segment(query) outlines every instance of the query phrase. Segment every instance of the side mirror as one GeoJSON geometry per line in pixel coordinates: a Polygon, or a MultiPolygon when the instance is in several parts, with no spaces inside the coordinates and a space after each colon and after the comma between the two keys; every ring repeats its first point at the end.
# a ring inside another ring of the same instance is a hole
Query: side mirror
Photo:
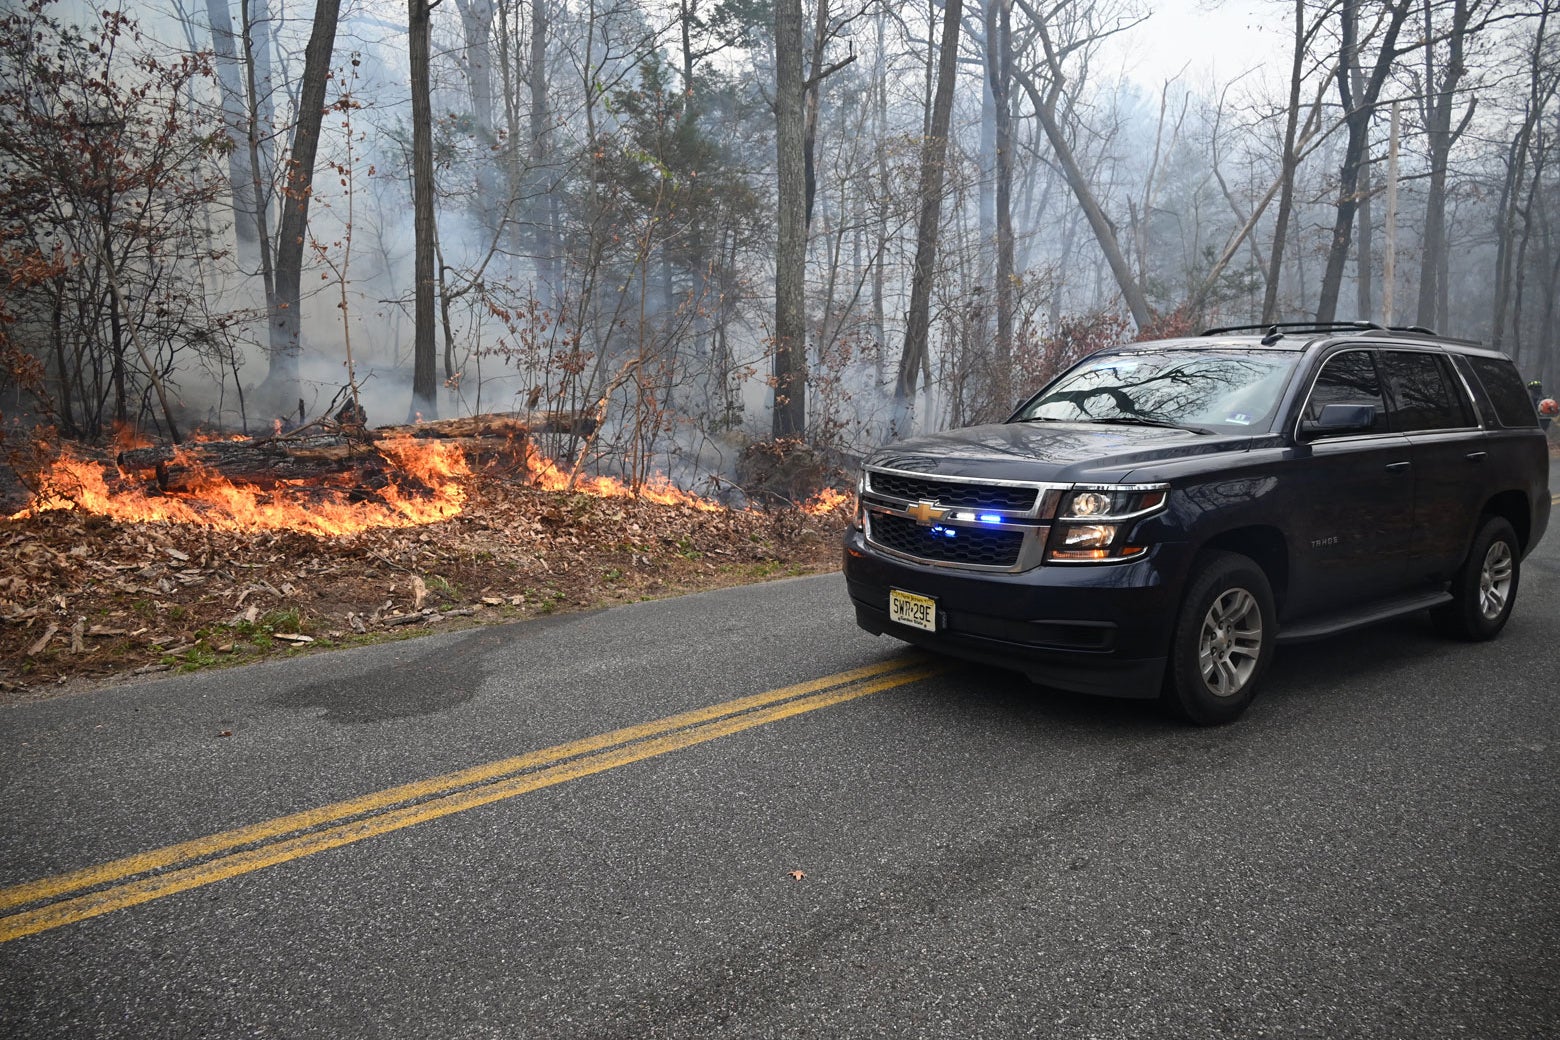
{"type": "Polygon", "coordinates": [[[1324,406],[1318,420],[1302,420],[1299,428],[1300,438],[1308,440],[1324,436],[1369,432],[1375,424],[1376,409],[1369,405],[1328,404],[1324,406]]]}

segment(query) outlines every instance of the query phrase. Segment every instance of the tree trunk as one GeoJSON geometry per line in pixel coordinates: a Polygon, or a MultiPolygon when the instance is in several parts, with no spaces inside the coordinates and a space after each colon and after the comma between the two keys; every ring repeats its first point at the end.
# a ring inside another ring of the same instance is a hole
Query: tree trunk
{"type": "Polygon", "coordinates": [[[530,168],[527,179],[527,203],[533,230],[533,252],[537,275],[536,291],[543,308],[551,309],[555,302],[559,275],[554,232],[556,198],[546,187],[551,156],[551,132],[548,100],[547,45],[550,34],[548,0],[531,0],[529,73],[530,168]]]}
{"type": "Polygon", "coordinates": [[[894,433],[902,435],[909,433],[916,380],[928,354],[929,306],[937,245],[956,67],[962,0],[947,0],[939,58],[938,75],[929,133],[922,146],[916,249],[904,346],[895,387],[894,433]]]}
{"type": "MultiPolygon", "coordinates": [[[[1398,54],[1396,42],[1413,0],[1403,0],[1389,9],[1389,17],[1376,62],[1369,77],[1357,88],[1355,84],[1359,75],[1358,0],[1343,0],[1341,12],[1343,51],[1336,73],[1339,97],[1347,129],[1347,141],[1340,175],[1334,227],[1323,277],[1316,318],[1319,323],[1332,322],[1336,316],[1337,303],[1361,196],[1361,174],[1367,160],[1368,134],[1381,90],[1398,54]]],[[[1366,256],[1360,266],[1368,271],[1369,262],[1366,256]]],[[[1369,317],[1367,305],[1361,319],[1369,317]]]]}
{"type": "Polygon", "coordinates": [[[231,17],[227,0],[205,0],[215,58],[214,63],[219,89],[224,127],[229,141],[228,158],[235,235],[241,252],[251,251],[261,236],[257,226],[254,172],[251,168],[245,94],[231,17]]]}
{"type": "Polygon", "coordinates": [[[772,431],[775,438],[797,438],[805,436],[807,377],[805,346],[805,255],[807,228],[805,159],[804,155],[803,40],[801,0],[775,0],[775,19],[778,215],[776,262],[776,313],[774,329],[772,431]]]}
{"type": "Polygon", "coordinates": [[[1492,306],[1491,346],[1502,350],[1512,293],[1517,215],[1522,209],[1520,199],[1527,176],[1530,155],[1538,122],[1560,85],[1560,70],[1544,60],[1549,12],[1547,6],[1541,11],[1532,46],[1528,94],[1524,119],[1507,155],[1507,174],[1504,179],[1497,217],[1497,254],[1492,306]]]}
{"type": "Polygon", "coordinates": [[[456,5],[461,21],[473,122],[479,143],[486,151],[476,166],[477,196],[473,209],[483,227],[493,229],[506,211],[499,197],[497,140],[494,123],[495,108],[492,75],[492,30],[496,9],[493,0],[457,0],[456,5]]]}
{"type": "Polygon", "coordinates": [[[323,117],[335,34],[340,10],[340,0],[317,0],[312,31],[305,50],[305,62],[290,156],[286,171],[276,255],[275,292],[269,303],[270,363],[266,384],[268,400],[261,406],[274,409],[299,395],[301,277],[316,156],[323,117]]]}
{"type": "Polygon", "coordinates": [[[1287,115],[1282,164],[1282,184],[1267,274],[1267,281],[1261,321],[1267,323],[1277,320],[1278,300],[1285,244],[1293,203],[1295,170],[1298,163],[1295,147],[1307,36],[1304,25],[1304,0],[1295,0],[1294,46],[1290,86],[1290,101],[1287,115]]]}
{"type": "Polygon", "coordinates": [[[996,267],[994,277],[997,321],[993,360],[994,378],[989,393],[996,398],[996,409],[1004,413],[1012,405],[1011,378],[1015,267],[1011,196],[1013,175],[1013,128],[1011,93],[1013,65],[1010,0],[987,0],[987,75],[992,96],[995,126],[995,171],[996,267]]]}
{"type": "Polygon", "coordinates": [[[429,66],[431,15],[428,0],[409,0],[409,52],[411,81],[414,236],[414,363],[413,389],[408,420],[437,418],[437,352],[435,340],[434,259],[434,195],[432,149],[431,92],[429,66]]]}
{"type": "Polygon", "coordinates": [[[1026,6],[1043,47],[1049,83],[1042,93],[1033,79],[1016,68],[1012,69],[1013,77],[1029,94],[1043,129],[1056,154],[1056,158],[1086,218],[1126,305],[1139,329],[1147,328],[1152,320],[1152,311],[1121,247],[1115,228],[1094,194],[1062,128],[1056,108],[1066,84],[1061,58],[1053,42],[1044,17],[1026,6]]]}
{"type": "Polygon", "coordinates": [[[1050,94],[1042,94],[1032,79],[1015,67],[1013,71],[1015,81],[1024,87],[1036,109],[1036,113],[1056,155],[1057,161],[1087,221],[1117,286],[1138,328],[1145,328],[1152,322],[1152,312],[1117,238],[1115,227],[1094,194],[1057,118],[1056,103],[1059,92],[1053,84],[1050,94]]]}
{"type": "MultiPolygon", "coordinates": [[[[1419,324],[1434,328],[1445,313],[1447,288],[1443,274],[1448,262],[1445,232],[1446,188],[1450,150],[1472,115],[1472,101],[1461,125],[1453,130],[1452,121],[1455,92],[1466,70],[1463,61],[1464,46],[1472,13],[1468,0],[1453,0],[1453,22],[1447,34],[1448,58],[1437,79],[1433,44],[1426,44],[1425,83],[1430,93],[1423,106],[1424,123],[1429,141],[1430,176],[1428,180],[1421,273],[1416,319],[1419,324]]],[[[1433,40],[1431,17],[1433,3],[1426,1],[1426,39],[1433,40]]]]}

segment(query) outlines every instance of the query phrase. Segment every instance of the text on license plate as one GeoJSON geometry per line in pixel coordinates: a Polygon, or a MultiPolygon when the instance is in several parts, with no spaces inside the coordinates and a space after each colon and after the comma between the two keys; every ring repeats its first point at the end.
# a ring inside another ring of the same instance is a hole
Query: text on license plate
{"type": "Polygon", "coordinates": [[[931,598],[891,588],[889,592],[889,611],[890,619],[899,623],[933,632],[937,631],[936,622],[936,601],[931,598]]]}

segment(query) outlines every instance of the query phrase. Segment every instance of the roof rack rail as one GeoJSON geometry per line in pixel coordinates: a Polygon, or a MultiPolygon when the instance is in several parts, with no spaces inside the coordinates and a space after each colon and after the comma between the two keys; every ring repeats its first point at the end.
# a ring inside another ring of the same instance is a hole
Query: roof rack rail
{"type": "MultiPolygon", "coordinates": [[[[1235,332],[1261,331],[1271,335],[1280,334],[1280,330],[1290,329],[1322,332],[1334,330],[1388,331],[1387,327],[1371,321],[1351,321],[1349,322],[1289,322],[1269,323],[1211,328],[1205,330],[1200,334],[1204,336],[1220,335],[1235,332]]],[[[1414,331],[1428,332],[1428,330],[1415,329],[1414,331]]]]}
{"type": "Polygon", "coordinates": [[[1204,329],[1201,336],[1212,336],[1243,332],[1263,332],[1261,343],[1266,346],[1274,345],[1284,337],[1284,330],[1324,333],[1335,331],[1354,331],[1427,337],[1447,343],[1479,347],[1485,346],[1481,341],[1442,335],[1424,325],[1384,325],[1371,321],[1325,322],[1310,322],[1300,321],[1219,327],[1204,329]]]}

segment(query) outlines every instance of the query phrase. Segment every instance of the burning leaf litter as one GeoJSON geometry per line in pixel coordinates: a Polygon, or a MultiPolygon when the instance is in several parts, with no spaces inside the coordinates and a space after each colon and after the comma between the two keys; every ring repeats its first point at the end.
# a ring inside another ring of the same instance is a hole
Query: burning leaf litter
{"type": "Polygon", "coordinates": [[[393,476],[367,496],[354,489],[284,481],[269,489],[242,486],[214,473],[198,482],[199,493],[158,493],[122,479],[108,460],[61,454],[44,495],[0,524],[0,700],[35,695],[72,680],[197,668],[360,641],[437,626],[536,616],[835,568],[848,495],[821,496],[803,508],[761,512],[729,509],[667,485],[648,484],[639,497],[617,481],[582,480],[566,491],[568,476],[524,445],[523,465],[474,467],[458,446],[391,439],[374,444],[379,455],[393,461],[393,476]]]}

